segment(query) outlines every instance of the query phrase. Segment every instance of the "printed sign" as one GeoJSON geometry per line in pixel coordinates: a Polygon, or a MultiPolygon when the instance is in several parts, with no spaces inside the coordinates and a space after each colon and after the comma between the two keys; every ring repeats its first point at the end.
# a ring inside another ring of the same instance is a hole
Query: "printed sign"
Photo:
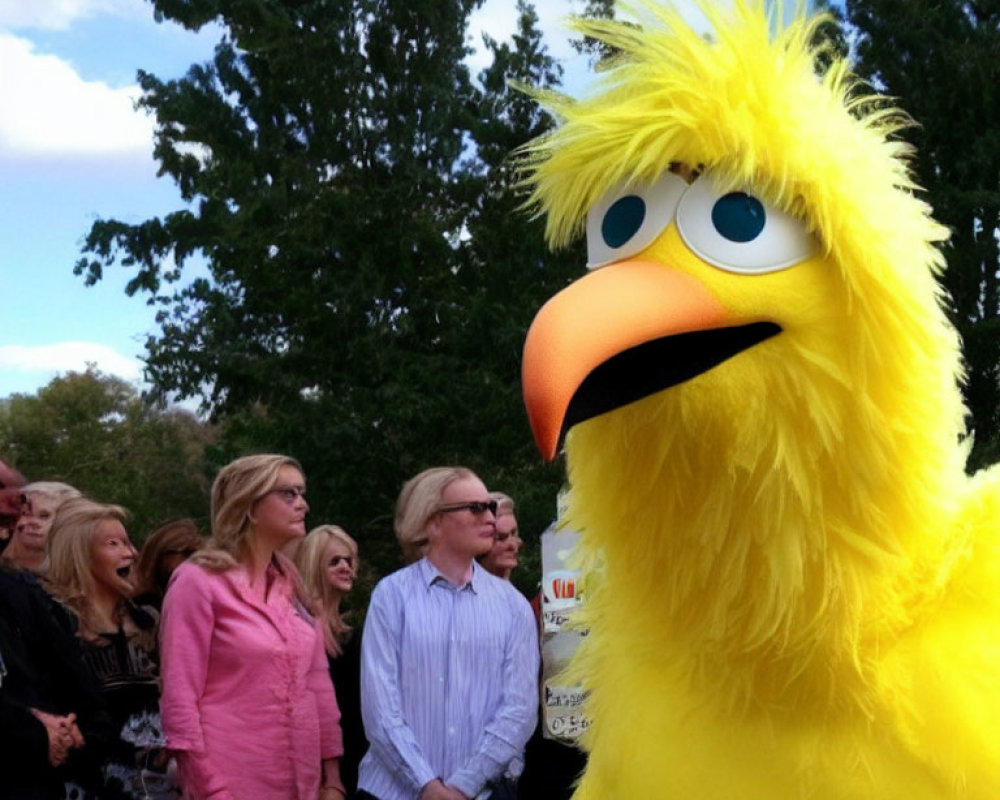
{"type": "Polygon", "coordinates": [[[576,739],[589,725],[589,720],[582,714],[580,709],[585,699],[585,693],[578,687],[546,686],[543,707],[546,733],[555,738],[566,739],[576,739]]]}
{"type": "Polygon", "coordinates": [[[589,722],[582,712],[586,694],[582,688],[563,684],[562,672],[569,664],[586,631],[567,625],[580,607],[583,599],[579,571],[569,568],[569,559],[578,539],[577,532],[557,528],[554,524],[542,536],[542,563],[543,573],[541,597],[542,705],[543,737],[572,742],[588,727],[589,722]]]}

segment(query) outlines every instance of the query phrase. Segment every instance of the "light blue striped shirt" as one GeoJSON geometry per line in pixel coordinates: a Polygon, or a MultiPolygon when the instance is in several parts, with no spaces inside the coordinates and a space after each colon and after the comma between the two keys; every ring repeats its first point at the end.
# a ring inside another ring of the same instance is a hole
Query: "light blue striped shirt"
{"type": "Polygon", "coordinates": [[[518,772],[522,751],[537,722],[539,654],[535,619],[527,600],[508,582],[491,575],[474,562],[472,581],[461,588],[451,583],[425,558],[382,579],[373,592],[362,639],[361,695],[363,720],[370,746],[359,768],[359,787],[382,800],[413,800],[427,783],[439,777],[472,798],[516,763],[518,772]]]}

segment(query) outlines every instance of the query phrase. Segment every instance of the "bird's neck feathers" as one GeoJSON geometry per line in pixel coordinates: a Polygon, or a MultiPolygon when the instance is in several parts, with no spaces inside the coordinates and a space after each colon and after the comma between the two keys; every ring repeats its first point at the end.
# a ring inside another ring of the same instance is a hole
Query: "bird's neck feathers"
{"type": "Polygon", "coordinates": [[[957,362],[953,335],[942,325],[938,335],[872,346],[864,334],[829,351],[780,336],[683,385],[577,426],[566,444],[572,494],[569,524],[582,531],[581,558],[596,570],[588,588],[589,620],[619,644],[656,659],[680,648],[697,671],[730,671],[739,682],[730,699],[735,703],[787,690],[797,680],[805,693],[845,688],[844,665],[860,677],[866,666],[857,659],[864,643],[899,635],[934,597],[944,578],[936,573],[942,551],[955,546],[953,516],[964,486],[963,451],[957,440],[963,411],[955,383],[957,362]]]}

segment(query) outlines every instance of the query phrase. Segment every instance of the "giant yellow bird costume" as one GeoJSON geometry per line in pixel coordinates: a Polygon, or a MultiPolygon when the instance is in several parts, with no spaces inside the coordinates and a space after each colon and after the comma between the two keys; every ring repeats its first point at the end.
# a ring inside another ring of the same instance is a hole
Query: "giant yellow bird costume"
{"type": "Polygon", "coordinates": [[[682,800],[820,800],[868,798],[997,800],[1000,795],[1000,518],[996,471],[965,477],[959,343],[942,310],[940,228],[915,194],[904,163],[906,148],[894,137],[903,115],[865,101],[841,62],[818,76],[812,44],[817,22],[799,19],[782,28],[756,0],[701,2],[712,33],[694,31],[673,8],[646,7],[641,26],[595,20],[578,25],[618,53],[599,91],[583,101],[547,97],[562,125],[528,148],[529,184],[555,246],[586,230],[590,272],[542,307],[528,335],[523,372],[528,413],[542,452],[553,458],[563,439],[572,491],[568,522],[578,530],[590,575],[585,613],[592,631],[574,665],[589,691],[588,764],[576,800],[675,798],[682,800]]]}

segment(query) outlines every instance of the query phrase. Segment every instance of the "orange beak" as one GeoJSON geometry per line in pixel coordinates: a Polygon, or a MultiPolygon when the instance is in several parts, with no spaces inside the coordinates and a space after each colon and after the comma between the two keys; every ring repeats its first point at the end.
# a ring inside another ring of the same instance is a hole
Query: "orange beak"
{"type": "Polygon", "coordinates": [[[549,300],[537,314],[528,333],[524,350],[522,372],[523,394],[535,440],[546,461],[553,459],[566,432],[575,424],[688,379],[781,330],[771,322],[739,326],[706,287],[691,276],[653,261],[624,261],[598,269],[580,279],[549,300]]]}

